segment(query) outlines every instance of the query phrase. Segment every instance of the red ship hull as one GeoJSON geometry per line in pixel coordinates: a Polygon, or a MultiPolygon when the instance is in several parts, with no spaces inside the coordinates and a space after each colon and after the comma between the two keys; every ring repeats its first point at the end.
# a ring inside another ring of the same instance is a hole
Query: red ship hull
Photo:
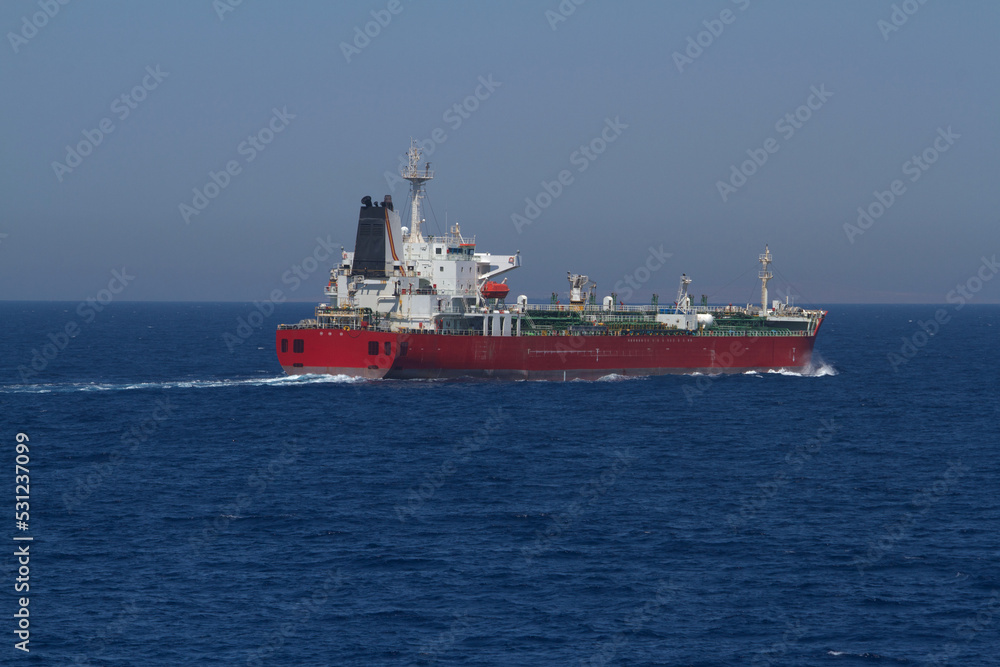
{"type": "Polygon", "coordinates": [[[612,374],[634,376],[693,373],[732,373],[778,369],[796,370],[808,366],[816,335],[755,336],[737,335],[612,335],[504,336],[456,335],[429,333],[400,334],[352,329],[278,329],[275,346],[280,364],[287,374],[339,374],[369,378],[438,378],[471,377],[553,380],[594,379],[612,374]]]}

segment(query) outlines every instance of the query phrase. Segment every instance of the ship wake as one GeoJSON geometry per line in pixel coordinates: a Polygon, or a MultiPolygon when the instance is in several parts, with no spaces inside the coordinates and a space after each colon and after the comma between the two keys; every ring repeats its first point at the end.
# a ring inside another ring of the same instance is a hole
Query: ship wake
{"type": "Polygon", "coordinates": [[[0,393],[26,393],[30,394],[148,390],[191,389],[206,389],[244,387],[282,387],[318,384],[342,384],[368,381],[361,378],[339,375],[304,374],[293,376],[277,376],[258,378],[224,379],[193,379],[156,382],[107,383],[95,382],[77,382],[34,384],[12,384],[0,385],[0,393]]]}

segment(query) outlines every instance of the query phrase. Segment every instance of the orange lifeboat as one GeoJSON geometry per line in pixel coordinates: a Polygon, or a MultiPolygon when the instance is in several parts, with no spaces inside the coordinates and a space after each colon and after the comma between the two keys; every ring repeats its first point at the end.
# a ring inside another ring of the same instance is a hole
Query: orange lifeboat
{"type": "Polygon", "coordinates": [[[482,289],[482,296],[487,299],[503,299],[509,294],[509,287],[503,283],[498,283],[491,281],[487,281],[482,289]]]}

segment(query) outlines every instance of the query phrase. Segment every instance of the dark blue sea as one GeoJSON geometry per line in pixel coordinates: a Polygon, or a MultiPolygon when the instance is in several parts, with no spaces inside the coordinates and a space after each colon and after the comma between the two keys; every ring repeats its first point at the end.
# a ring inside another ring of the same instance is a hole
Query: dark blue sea
{"type": "Polygon", "coordinates": [[[238,335],[238,321],[254,312],[251,304],[112,303],[98,312],[86,304],[0,302],[0,415],[4,476],[0,609],[3,664],[82,665],[857,665],[996,665],[1000,659],[1000,351],[1000,306],[833,306],[817,340],[817,360],[808,373],[608,379],[593,382],[355,381],[333,377],[284,378],[274,356],[274,328],[310,315],[310,304],[283,304],[246,338],[238,335]],[[30,518],[24,531],[15,526],[15,445],[19,431],[29,437],[30,518]],[[20,597],[29,597],[29,653],[16,649],[20,597]],[[21,546],[30,545],[30,591],[15,592],[21,546]]]}

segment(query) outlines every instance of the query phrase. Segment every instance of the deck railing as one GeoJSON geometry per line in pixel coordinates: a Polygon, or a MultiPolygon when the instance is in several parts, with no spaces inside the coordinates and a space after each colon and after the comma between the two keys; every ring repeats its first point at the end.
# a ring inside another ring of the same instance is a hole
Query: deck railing
{"type": "MultiPolygon", "coordinates": [[[[539,329],[535,330],[522,330],[520,336],[636,336],[686,336],[709,337],[806,337],[813,335],[807,330],[757,329],[717,329],[713,328],[693,331],[676,329],[648,330],[634,330],[620,329],[581,331],[539,329]]],[[[411,334],[423,334],[453,336],[473,336],[498,337],[488,333],[484,336],[482,329],[468,330],[447,330],[417,329],[388,331],[368,326],[365,330],[404,335],[411,334]]],[[[329,329],[334,330],[342,328],[316,323],[306,324],[279,324],[277,328],[281,330],[308,329],[329,329]]],[[[511,335],[503,337],[518,337],[513,331],[511,335]]],[[[352,330],[359,330],[356,326],[352,330]]]]}

